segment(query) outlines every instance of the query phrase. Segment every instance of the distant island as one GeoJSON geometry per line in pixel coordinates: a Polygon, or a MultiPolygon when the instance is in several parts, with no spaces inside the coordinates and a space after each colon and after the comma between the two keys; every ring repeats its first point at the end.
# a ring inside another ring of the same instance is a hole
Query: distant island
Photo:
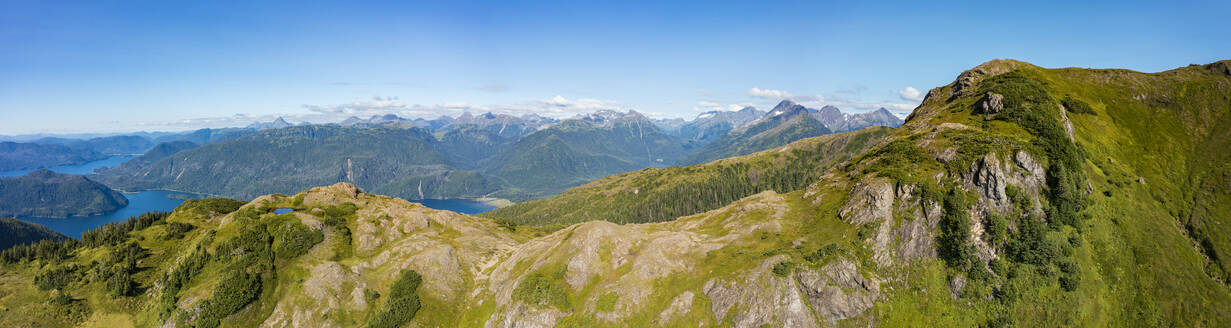
{"type": "Polygon", "coordinates": [[[113,212],[127,205],[129,200],[120,193],[100,183],[91,180],[83,176],[56,173],[43,168],[20,177],[0,178],[0,216],[6,217],[15,216],[60,218],[95,215],[113,212]]]}

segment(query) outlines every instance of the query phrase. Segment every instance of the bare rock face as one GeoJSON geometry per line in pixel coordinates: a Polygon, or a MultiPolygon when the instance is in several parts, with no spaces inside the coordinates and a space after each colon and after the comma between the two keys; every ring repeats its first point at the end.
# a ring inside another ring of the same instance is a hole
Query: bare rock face
{"type": "Polygon", "coordinates": [[[816,327],[816,321],[813,314],[804,300],[804,296],[798,283],[790,277],[781,277],[773,274],[770,269],[779,262],[784,260],[785,256],[779,255],[765,260],[758,268],[746,274],[740,281],[730,282],[708,281],[703,291],[711,301],[711,308],[717,321],[724,321],[730,314],[735,327],[759,327],[766,325],[789,327],[816,327]],[[737,306],[741,312],[728,314],[729,310],[737,306]]]}
{"type": "Polygon", "coordinates": [[[950,287],[951,296],[955,299],[959,298],[960,294],[964,289],[966,285],[966,279],[965,275],[956,275],[950,282],[950,287]]]}
{"type": "Polygon", "coordinates": [[[819,272],[808,270],[797,270],[795,276],[817,315],[826,319],[831,325],[836,324],[838,320],[854,317],[873,307],[875,301],[881,297],[880,284],[877,280],[868,278],[859,273],[854,262],[843,259],[824,266],[819,272]]]}
{"type": "Polygon", "coordinates": [[[972,163],[971,170],[973,173],[969,183],[969,187],[976,190],[980,193],[981,199],[987,202],[990,207],[999,211],[1004,211],[1011,205],[1005,191],[1005,187],[1008,181],[1007,175],[998,156],[994,153],[989,153],[979,160],[972,163]]]}
{"type": "Polygon", "coordinates": [[[894,198],[894,188],[887,179],[879,178],[869,178],[860,181],[851,189],[848,200],[839,211],[839,217],[843,220],[854,225],[861,225],[892,217],[894,198]]]}
{"type": "Polygon", "coordinates": [[[1013,158],[1017,167],[1024,171],[1021,180],[1021,184],[1025,191],[1030,194],[1039,194],[1045,182],[1045,170],[1042,165],[1038,163],[1034,158],[1024,151],[1018,151],[1013,158]]]}
{"type": "Polygon", "coordinates": [[[485,328],[544,328],[555,327],[558,320],[568,314],[553,308],[541,308],[529,306],[521,302],[517,302],[510,312],[500,320],[490,320],[485,324],[485,328]]]}
{"type": "Polygon", "coordinates": [[[856,226],[877,223],[875,235],[866,241],[872,248],[874,261],[884,268],[893,264],[893,252],[892,245],[894,232],[893,215],[895,198],[895,189],[888,179],[881,178],[865,178],[854,185],[847,201],[839,211],[839,218],[856,226]]]}
{"type": "Polygon", "coordinates": [[[993,115],[997,114],[1003,110],[1003,97],[1002,95],[989,92],[981,102],[980,107],[986,119],[990,119],[992,114],[993,115]]]}
{"type": "Polygon", "coordinates": [[[310,326],[331,327],[338,325],[323,319],[331,313],[341,310],[362,311],[368,307],[362,291],[365,286],[362,281],[335,262],[325,262],[312,267],[309,276],[303,283],[303,288],[300,292],[307,298],[287,297],[277,304],[272,314],[262,323],[262,327],[310,326]]]}
{"type": "Polygon", "coordinates": [[[1074,141],[1074,128],[1072,123],[1068,117],[1066,108],[1062,105],[1060,105],[1060,116],[1062,120],[1063,125],[1067,135],[1070,141],[1074,141]]]}
{"type": "Polygon", "coordinates": [[[934,201],[925,200],[912,212],[914,219],[900,225],[895,232],[896,237],[899,242],[897,249],[898,258],[903,261],[912,259],[927,258],[935,258],[937,253],[933,231],[936,231],[942,212],[941,206],[934,201]]]}

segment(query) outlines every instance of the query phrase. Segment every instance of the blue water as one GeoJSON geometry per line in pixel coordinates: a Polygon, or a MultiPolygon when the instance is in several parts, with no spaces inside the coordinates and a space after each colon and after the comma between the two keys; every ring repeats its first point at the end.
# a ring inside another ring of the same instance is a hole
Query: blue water
{"type": "Polygon", "coordinates": [[[274,210],[274,213],[279,215],[293,212],[293,209],[289,208],[279,208],[274,210]]]}
{"type": "MultiPolygon", "coordinates": [[[[49,169],[54,172],[66,174],[81,174],[81,175],[93,173],[95,169],[115,166],[139,156],[137,155],[119,155],[105,159],[86,163],[79,165],[71,165],[51,167],[49,169]]],[[[0,171],[0,177],[7,177],[22,176],[35,170],[16,170],[12,171],[0,171]]]]}
{"type": "Polygon", "coordinates": [[[478,201],[466,199],[425,199],[411,201],[422,204],[432,209],[447,210],[465,214],[475,214],[494,209],[497,207],[478,201]]]}
{"type": "MultiPolygon", "coordinates": [[[[53,230],[75,238],[80,238],[82,232],[101,226],[107,223],[123,221],[130,217],[153,211],[170,211],[184,202],[185,198],[202,198],[195,194],[154,190],[124,194],[129,200],[129,205],[109,214],[84,217],[58,218],[39,218],[17,217],[19,219],[44,225],[53,230]],[[174,194],[177,198],[168,198],[174,194]]],[[[451,211],[467,214],[476,214],[497,208],[479,201],[464,199],[426,199],[413,201],[434,209],[451,211]]],[[[115,166],[136,157],[135,155],[122,155],[80,165],[61,166],[48,168],[53,171],[68,174],[89,174],[98,168],[115,166]]],[[[7,177],[24,175],[34,170],[0,171],[0,177],[7,177]]],[[[289,213],[292,209],[278,209],[274,211],[279,214],[289,213]]]]}
{"type": "Polygon", "coordinates": [[[80,238],[83,232],[103,225],[107,223],[123,221],[130,217],[153,211],[170,211],[184,202],[186,198],[201,198],[197,195],[177,192],[156,190],[148,190],[135,193],[126,193],[129,202],[127,206],[109,214],[83,217],[57,218],[38,218],[18,217],[18,219],[43,225],[53,230],[75,238],[80,238]],[[177,198],[167,197],[173,195],[177,198]]]}

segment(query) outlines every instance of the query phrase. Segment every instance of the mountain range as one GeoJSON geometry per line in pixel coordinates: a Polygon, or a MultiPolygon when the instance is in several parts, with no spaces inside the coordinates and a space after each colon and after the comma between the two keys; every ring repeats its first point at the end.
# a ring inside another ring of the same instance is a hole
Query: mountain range
{"type": "MultiPolygon", "coordinates": [[[[932,89],[900,128],[872,128],[805,139],[756,153],[705,164],[623,173],[572,189],[557,196],[476,217],[432,209],[397,198],[368,193],[348,182],[240,201],[221,199],[190,200],[170,214],[153,214],[86,232],[82,239],[11,248],[0,253],[0,312],[0,326],[74,326],[101,323],[111,326],[419,326],[430,327],[673,326],[796,327],[1218,326],[1231,320],[1231,275],[1226,262],[1231,254],[1231,179],[1231,60],[1150,73],[1116,69],[1044,68],[1014,60],[993,60],[958,74],[954,82],[932,89]]],[[[233,140],[179,152],[160,161],[231,142],[278,140],[274,146],[297,147],[302,137],[352,144],[341,126],[310,126],[261,131],[265,137],[233,140]]],[[[561,125],[582,130],[637,126],[638,120],[611,121],[612,113],[561,125]]],[[[414,128],[367,128],[364,134],[399,133],[424,133],[414,128]]],[[[251,159],[234,152],[231,161],[251,159]]]]}
{"type": "Polygon", "coordinates": [[[374,192],[410,199],[494,197],[522,201],[555,195],[571,187],[612,174],[653,167],[658,168],[740,155],[787,144],[795,140],[831,133],[805,108],[787,100],[778,106],[796,109],[789,115],[773,115],[750,108],[734,112],[706,113],[672,131],[663,130],[660,124],[635,111],[623,112],[603,110],[563,120],[531,115],[517,116],[489,113],[432,119],[407,119],[392,115],[380,115],[362,119],[354,117],[337,124],[294,125],[279,119],[230,133],[231,138],[199,142],[203,146],[172,155],[164,151],[156,156],[145,155],[119,166],[101,170],[90,177],[121,190],[169,189],[246,199],[269,193],[288,193],[326,183],[349,182],[374,192]]]}

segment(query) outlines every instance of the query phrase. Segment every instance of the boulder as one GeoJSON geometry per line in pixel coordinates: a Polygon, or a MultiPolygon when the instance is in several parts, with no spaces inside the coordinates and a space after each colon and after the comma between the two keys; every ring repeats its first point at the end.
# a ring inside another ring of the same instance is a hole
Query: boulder
{"type": "Polygon", "coordinates": [[[854,262],[846,259],[842,259],[821,268],[820,272],[808,270],[797,270],[795,276],[817,315],[828,320],[830,325],[835,325],[838,320],[850,318],[858,315],[873,307],[875,301],[881,297],[880,284],[877,280],[868,278],[860,274],[854,262]]]}
{"type": "Polygon", "coordinates": [[[982,112],[986,117],[990,118],[990,116],[998,113],[1003,110],[1003,96],[999,94],[989,92],[982,101],[980,105],[982,112]]]}
{"type": "Polygon", "coordinates": [[[839,211],[839,217],[846,222],[856,225],[861,225],[892,217],[894,198],[894,189],[887,179],[879,178],[867,178],[856,183],[849,193],[849,199],[839,211]]]}

